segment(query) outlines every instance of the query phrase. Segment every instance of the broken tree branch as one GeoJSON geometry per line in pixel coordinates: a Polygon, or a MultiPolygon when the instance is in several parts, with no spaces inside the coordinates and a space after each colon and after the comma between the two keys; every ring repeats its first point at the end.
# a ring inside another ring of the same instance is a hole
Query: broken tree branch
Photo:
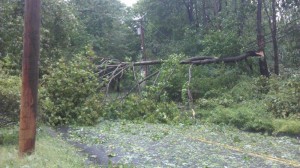
{"type": "Polygon", "coordinates": [[[261,52],[249,51],[241,55],[232,57],[222,57],[218,58],[214,57],[193,57],[192,59],[188,59],[180,62],[180,64],[188,64],[201,65],[215,63],[233,63],[237,62],[242,61],[249,57],[253,57],[257,56],[262,57],[265,55],[261,52]]]}
{"type": "MultiPolygon", "coordinates": [[[[206,56],[202,56],[192,57],[187,59],[180,62],[180,64],[188,64],[201,65],[215,63],[233,63],[237,62],[242,61],[249,57],[264,57],[264,53],[263,52],[249,51],[239,56],[226,57],[222,57],[218,58],[219,57],[206,56]]],[[[151,60],[151,61],[131,62],[116,62],[115,64],[111,64],[103,66],[103,64],[101,64],[102,67],[111,68],[116,68],[124,66],[131,66],[129,65],[135,66],[154,65],[156,65],[164,63],[164,60],[151,60]]]]}
{"type": "Polygon", "coordinates": [[[134,89],[135,88],[145,81],[151,78],[159,73],[159,71],[157,71],[149,75],[140,81],[133,87],[132,87],[130,91],[129,90],[125,96],[122,97],[124,98],[128,96],[134,89]]]}

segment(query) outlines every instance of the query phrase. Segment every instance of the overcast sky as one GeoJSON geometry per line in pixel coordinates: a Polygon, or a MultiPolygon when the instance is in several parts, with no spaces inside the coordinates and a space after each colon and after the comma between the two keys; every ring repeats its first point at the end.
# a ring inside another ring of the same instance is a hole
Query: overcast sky
{"type": "Polygon", "coordinates": [[[120,1],[128,6],[131,6],[139,0],[120,0],[120,1]]]}

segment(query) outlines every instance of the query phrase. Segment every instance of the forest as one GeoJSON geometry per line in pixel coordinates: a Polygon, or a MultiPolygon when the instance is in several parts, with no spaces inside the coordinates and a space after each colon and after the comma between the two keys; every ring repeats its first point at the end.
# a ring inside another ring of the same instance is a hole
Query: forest
{"type": "MultiPolygon", "coordinates": [[[[247,156],[240,157],[244,161],[228,167],[241,167],[245,166],[266,167],[273,165],[258,159],[280,162],[274,166],[282,167],[287,166],[296,167],[300,165],[300,160],[296,158],[300,148],[300,0],[139,0],[132,6],[127,6],[118,0],[42,0],[41,8],[38,107],[37,120],[41,144],[47,145],[54,144],[58,151],[60,142],[50,143],[49,130],[56,132],[68,126],[68,141],[80,142],[86,145],[124,146],[124,151],[130,150],[124,143],[135,137],[144,136],[141,147],[149,145],[148,139],[160,143],[168,137],[189,137],[197,135],[205,137],[201,142],[211,144],[230,151],[245,151],[248,144],[253,142],[249,134],[253,135],[258,147],[245,152],[247,156]],[[264,150],[266,140],[272,141],[275,149],[269,153],[264,150]],[[291,145],[282,144],[278,137],[284,137],[291,145]],[[106,138],[95,136],[98,128],[106,138]],[[284,151],[284,147],[289,150],[285,156],[279,154],[284,151]],[[232,135],[230,141],[225,133],[232,135]],[[252,153],[265,153],[265,155],[252,153]]],[[[23,45],[24,13],[25,0],[0,0],[0,154],[8,158],[0,158],[0,165],[18,167],[26,163],[21,162],[13,163],[11,156],[7,154],[10,148],[15,148],[14,156],[17,150],[15,146],[18,140],[18,130],[19,123],[23,45]]],[[[146,157],[136,161],[125,154],[108,149],[107,162],[100,159],[97,154],[88,153],[89,161],[116,167],[120,166],[139,167],[143,165],[169,167],[216,167],[227,165],[232,162],[223,162],[209,158],[207,163],[193,158],[185,165],[183,160],[174,162],[166,156],[166,161],[158,162],[150,153],[151,164],[145,161],[146,157]]],[[[75,162],[75,167],[82,167],[87,163],[75,162]]],[[[64,156],[59,156],[68,164],[72,161],[64,156]]],[[[43,159],[35,158],[39,162],[37,167],[44,164],[43,159]]],[[[76,150],[68,146],[68,152],[76,150]]],[[[81,159],[76,153],[71,156],[81,159]]],[[[178,147],[177,152],[183,150],[178,147]]]]}

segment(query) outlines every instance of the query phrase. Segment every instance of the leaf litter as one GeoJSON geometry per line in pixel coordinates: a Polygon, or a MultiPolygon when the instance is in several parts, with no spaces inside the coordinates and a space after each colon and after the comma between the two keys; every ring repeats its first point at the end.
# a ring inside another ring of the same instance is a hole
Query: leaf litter
{"type": "Polygon", "coordinates": [[[131,165],[134,167],[250,167],[287,167],[300,167],[300,142],[296,138],[286,137],[276,137],[263,134],[244,132],[228,126],[222,126],[210,124],[203,124],[187,125],[181,124],[175,125],[157,124],[153,124],[141,122],[121,121],[104,121],[93,127],[85,127],[73,126],[69,128],[66,137],[68,141],[85,144],[77,147],[84,148],[84,152],[89,154],[93,158],[97,157],[102,158],[93,162],[100,165],[106,165],[110,163],[118,165],[120,164],[131,165]],[[101,149],[101,152],[97,153],[95,148],[101,149]]]}

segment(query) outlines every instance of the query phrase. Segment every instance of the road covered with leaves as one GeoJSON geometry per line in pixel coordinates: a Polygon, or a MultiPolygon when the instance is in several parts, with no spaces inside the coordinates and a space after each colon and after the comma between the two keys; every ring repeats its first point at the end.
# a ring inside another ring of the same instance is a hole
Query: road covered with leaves
{"type": "Polygon", "coordinates": [[[78,147],[82,152],[89,154],[89,162],[104,165],[110,164],[123,165],[127,165],[135,167],[300,167],[300,142],[297,138],[285,137],[276,137],[262,134],[245,132],[239,130],[231,127],[206,124],[185,125],[181,124],[177,125],[172,125],[141,123],[135,123],[127,121],[103,121],[95,127],[72,127],[65,129],[58,129],[64,133],[66,139],[71,143],[78,147]]]}

